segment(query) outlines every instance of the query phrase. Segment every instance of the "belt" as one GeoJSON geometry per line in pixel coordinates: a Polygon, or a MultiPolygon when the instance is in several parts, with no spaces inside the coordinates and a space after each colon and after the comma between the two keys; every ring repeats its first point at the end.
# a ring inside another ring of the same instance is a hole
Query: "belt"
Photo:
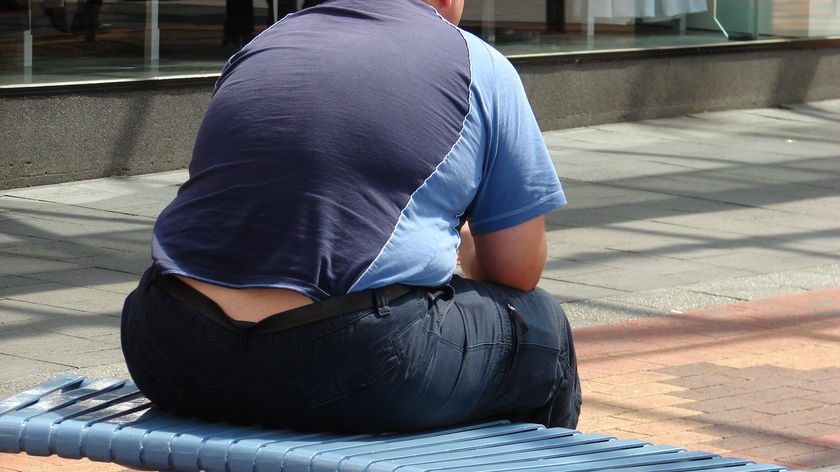
{"type": "MultiPolygon", "coordinates": [[[[307,305],[272,315],[250,326],[247,331],[252,334],[266,334],[290,329],[344,314],[365,310],[379,308],[377,292],[387,301],[395,300],[412,291],[417,287],[399,284],[393,285],[335,296],[307,305]]],[[[215,323],[232,331],[240,331],[247,323],[237,322],[228,316],[220,306],[211,299],[176,277],[160,273],[156,268],[151,267],[151,282],[159,287],[172,297],[189,306],[215,323]]]]}

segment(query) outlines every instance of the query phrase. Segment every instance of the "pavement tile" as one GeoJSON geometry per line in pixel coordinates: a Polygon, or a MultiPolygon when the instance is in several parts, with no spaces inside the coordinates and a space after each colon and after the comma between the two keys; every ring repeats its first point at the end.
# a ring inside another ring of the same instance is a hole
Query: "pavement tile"
{"type": "Polygon", "coordinates": [[[10,454],[0,453],[0,471],[5,472],[18,472],[22,471],[31,472],[50,472],[54,471],[65,472],[119,472],[132,470],[115,464],[96,462],[85,459],[76,460],[74,459],[65,459],[54,456],[43,457],[31,456],[22,453],[18,454],[10,454]]]}
{"type": "Polygon", "coordinates": [[[781,434],[792,439],[801,441],[801,442],[840,449],[840,443],[837,443],[836,437],[840,423],[821,422],[802,425],[798,425],[792,428],[782,430],[781,434]]]}
{"type": "Polygon", "coordinates": [[[818,445],[840,450],[840,432],[834,432],[832,433],[810,438],[804,441],[806,443],[818,445]]]}
{"type": "Polygon", "coordinates": [[[662,409],[679,407],[679,405],[690,402],[690,400],[673,393],[668,393],[664,394],[654,394],[641,397],[629,398],[622,398],[617,402],[627,409],[636,410],[662,409]]]}

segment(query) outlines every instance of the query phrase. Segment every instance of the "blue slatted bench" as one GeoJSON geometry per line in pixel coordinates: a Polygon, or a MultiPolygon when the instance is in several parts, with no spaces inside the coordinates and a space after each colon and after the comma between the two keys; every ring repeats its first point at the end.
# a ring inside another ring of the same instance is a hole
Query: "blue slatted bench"
{"type": "Polygon", "coordinates": [[[341,435],[277,430],[198,421],[169,414],[154,407],[129,380],[117,379],[94,380],[75,375],[62,375],[0,402],[0,452],[25,452],[32,455],[56,455],[67,458],[88,458],[94,461],[112,462],[131,467],[166,470],[221,472],[330,471],[336,472],[507,471],[536,472],[618,470],[629,472],[672,471],[770,472],[788,470],[780,466],[768,465],[673,447],[524,423],[493,422],[423,433],[386,435],[341,435]]]}

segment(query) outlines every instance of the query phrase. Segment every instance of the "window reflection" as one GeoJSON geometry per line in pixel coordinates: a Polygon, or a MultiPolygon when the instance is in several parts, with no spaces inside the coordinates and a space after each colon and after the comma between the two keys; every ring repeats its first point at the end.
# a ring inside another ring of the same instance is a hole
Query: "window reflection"
{"type": "MultiPolygon", "coordinates": [[[[0,86],[46,83],[140,79],[173,76],[217,74],[228,57],[277,18],[295,10],[324,2],[309,0],[0,0],[0,86]]],[[[466,0],[462,26],[486,39],[509,56],[710,45],[738,41],[830,36],[840,34],[840,2],[831,0],[466,0]]]]}

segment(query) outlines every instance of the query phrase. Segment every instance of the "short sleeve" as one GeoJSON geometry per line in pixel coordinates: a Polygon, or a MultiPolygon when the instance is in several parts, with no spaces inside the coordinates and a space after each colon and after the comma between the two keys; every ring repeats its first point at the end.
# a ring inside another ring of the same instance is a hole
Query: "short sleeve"
{"type": "Polygon", "coordinates": [[[566,204],[566,198],[520,78],[514,67],[505,57],[478,38],[467,34],[473,70],[473,112],[483,115],[479,121],[487,133],[482,174],[477,192],[467,215],[473,234],[484,234],[514,226],[549,212],[566,204]]]}

